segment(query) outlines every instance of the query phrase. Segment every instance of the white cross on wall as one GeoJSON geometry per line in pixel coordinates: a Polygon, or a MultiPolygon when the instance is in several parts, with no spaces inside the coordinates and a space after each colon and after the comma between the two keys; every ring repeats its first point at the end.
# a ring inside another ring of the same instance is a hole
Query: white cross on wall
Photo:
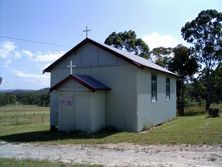
{"type": "Polygon", "coordinates": [[[72,64],[72,60],[71,59],[69,66],[68,64],[67,68],[70,68],[70,72],[71,76],[73,73],[73,69],[71,69],[77,66],[72,64]]]}

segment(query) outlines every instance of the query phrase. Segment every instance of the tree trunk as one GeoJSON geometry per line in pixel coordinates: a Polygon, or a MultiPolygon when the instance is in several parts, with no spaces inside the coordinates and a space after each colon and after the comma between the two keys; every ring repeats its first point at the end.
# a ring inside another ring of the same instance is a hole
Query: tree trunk
{"type": "Polygon", "coordinates": [[[207,95],[205,108],[206,112],[208,112],[211,104],[211,100],[209,94],[209,92],[207,90],[207,95]]]}
{"type": "Polygon", "coordinates": [[[209,69],[207,69],[206,76],[206,90],[207,88],[206,94],[207,92],[206,97],[206,104],[205,108],[206,112],[208,112],[212,101],[212,92],[213,90],[212,79],[209,69]]]}
{"type": "Polygon", "coordinates": [[[184,108],[185,104],[184,99],[184,84],[182,80],[181,79],[177,81],[177,104],[178,114],[181,116],[185,115],[184,114],[184,108]]]}
{"type": "Polygon", "coordinates": [[[181,100],[180,113],[179,113],[182,117],[184,114],[184,109],[185,105],[184,94],[185,89],[184,84],[185,83],[181,82],[181,100]]]}

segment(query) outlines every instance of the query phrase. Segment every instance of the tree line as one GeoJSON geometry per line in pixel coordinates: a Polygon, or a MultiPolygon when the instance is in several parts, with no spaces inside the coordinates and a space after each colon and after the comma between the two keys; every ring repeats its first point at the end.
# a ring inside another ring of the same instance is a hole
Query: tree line
{"type": "Polygon", "coordinates": [[[136,33],[131,30],[117,33],[115,32],[111,33],[106,39],[104,43],[120,49],[122,49],[148,59],[154,58],[153,61],[157,64],[172,71],[178,75],[177,84],[177,103],[178,113],[183,116],[184,112],[184,108],[186,103],[186,99],[197,101],[205,100],[205,107],[207,112],[209,110],[211,103],[215,102],[219,103],[222,99],[222,59],[222,13],[215,10],[204,10],[199,13],[197,17],[191,21],[186,23],[181,29],[181,35],[185,41],[191,44],[190,48],[180,44],[173,48],[168,48],[160,47],[150,50],[148,46],[141,38],[137,38],[136,33]]]}
{"type": "Polygon", "coordinates": [[[0,93],[0,106],[12,105],[17,103],[25,105],[32,105],[45,106],[43,107],[49,106],[49,93],[46,91],[42,92],[36,91],[13,91],[15,92],[5,93],[0,93]]]}

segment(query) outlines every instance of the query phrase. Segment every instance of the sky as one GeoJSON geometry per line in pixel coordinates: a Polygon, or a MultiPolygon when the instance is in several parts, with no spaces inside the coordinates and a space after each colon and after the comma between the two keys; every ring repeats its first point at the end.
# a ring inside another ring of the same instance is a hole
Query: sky
{"type": "Polygon", "coordinates": [[[179,44],[186,44],[181,35],[181,28],[189,21],[195,19],[200,11],[208,9],[215,9],[219,12],[222,12],[222,5],[221,0],[138,0],[92,0],[36,0],[0,0],[0,75],[3,79],[0,90],[13,89],[40,89],[50,86],[50,73],[42,74],[42,71],[49,65],[85,38],[85,34],[83,31],[87,25],[91,31],[89,33],[89,38],[93,39],[99,42],[104,42],[107,36],[113,32],[121,32],[131,30],[135,31],[138,38],[142,38],[148,45],[150,49],[161,46],[166,47],[173,47],[179,44]]]}

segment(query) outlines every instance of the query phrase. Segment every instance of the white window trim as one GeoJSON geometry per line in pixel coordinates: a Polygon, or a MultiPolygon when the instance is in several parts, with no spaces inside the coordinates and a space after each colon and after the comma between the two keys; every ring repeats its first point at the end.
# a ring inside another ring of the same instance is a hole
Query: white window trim
{"type": "Polygon", "coordinates": [[[170,83],[172,83],[170,82],[170,77],[166,77],[166,99],[167,101],[170,101],[170,86],[172,85],[170,83]],[[169,79],[169,92],[168,93],[167,86],[168,86],[167,79],[169,79]],[[168,94],[169,93],[169,94],[168,94]]]}
{"type": "Polygon", "coordinates": [[[152,101],[153,103],[157,102],[157,94],[158,96],[157,89],[157,74],[151,74],[151,103],[152,101]],[[154,82],[156,85],[156,91],[155,96],[152,96],[153,94],[153,83],[152,76],[155,76],[156,77],[156,81],[154,82]]]}

